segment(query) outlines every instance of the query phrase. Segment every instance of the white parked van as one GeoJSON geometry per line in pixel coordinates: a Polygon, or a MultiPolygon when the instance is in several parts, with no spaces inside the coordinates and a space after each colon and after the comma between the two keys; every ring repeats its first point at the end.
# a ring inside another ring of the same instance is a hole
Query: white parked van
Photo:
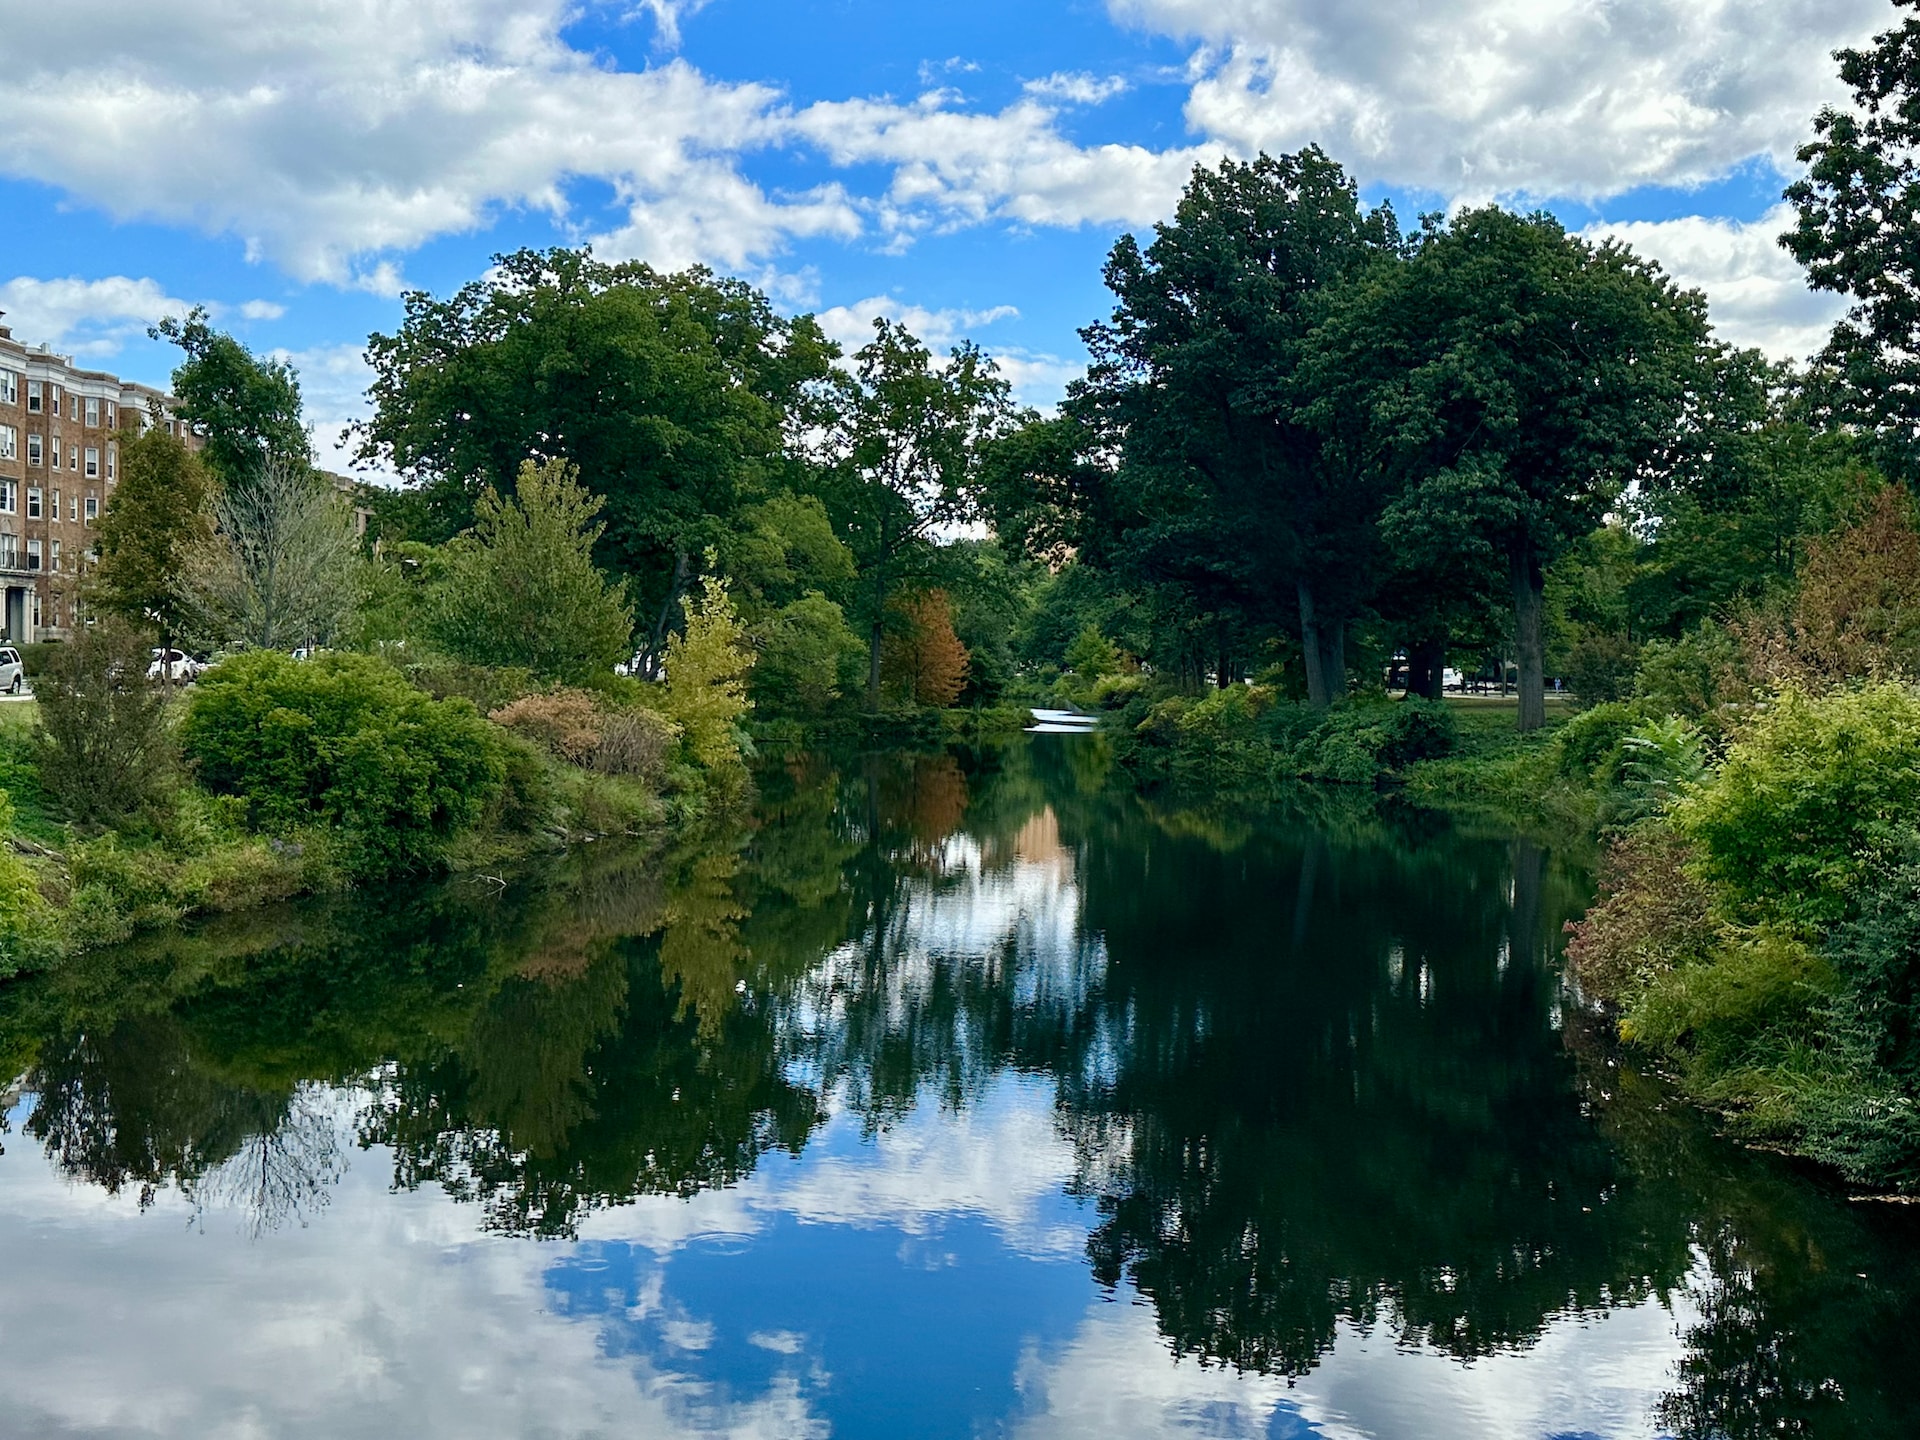
{"type": "Polygon", "coordinates": [[[18,650],[9,645],[0,646],[0,689],[11,695],[21,694],[24,688],[24,667],[18,650]]]}

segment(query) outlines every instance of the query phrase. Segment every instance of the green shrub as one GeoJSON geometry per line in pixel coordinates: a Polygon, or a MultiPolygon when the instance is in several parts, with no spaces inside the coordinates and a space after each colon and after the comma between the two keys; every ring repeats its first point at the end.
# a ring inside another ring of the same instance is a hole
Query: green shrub
{"type": "Polygon", "coordinates": [[[1590,997],[1629,1011],[1656,980],[1677,969],[1709,964],[1726,935],[1712,916],[1712,895],[1692,872],[1693,851],[1685,839],[1665,827],[1649,827],[1616,840],[1603,859],[1600,878],[1601,898],[1573,928],[1566,953],[1571,973],[1590,997]]]}
{"type": "Polygon", "coordinates": [[[1618,701],[1630,691],[1640,657],[1640,647],[1626,637],[1585,627],[1566,652],[1565,675],[1581,704],[1590,705],[1618,701]]]}
{"type": "Polygon", "coordinates": [[[1093,685],[1088,698],[1091,705],[1104,710],[1119,710],[1136,698],[1144,696],[1149,692],[1152,683],[1149,677],[1136,671],[1101,676],[1093,685]]]}
{"type": "Polygon", "coordinates": [[[1623,738],[1617,750],[1618,787],[1602,807],[1603,818],[1609,825],[1628,826],[1663,813],[1697,786],[1706,772],[1706,754],[1701,733],[1690,721],[1677,716],[1644,721],[1623,738]]]}
{"type": "Polygon", "coordinates": [[[1553,734],[1551,748],[1557,773],[1571,779],[1611,783],[1616,776],[1622,742],[1640,722],[1641,716],[1634,706],[1615,701],[1592,706],[1573,716],[1553,734]]]}
{"type": "Polygon", "coordinates": [[[1828,951],[1838,979],[1832,1018],[1834,1028],[1870,1064],[1886,1072],[1909,1093],[1920,1093],[1920,856],[1910,851],[1902,862],[1883,871],[1864,897],[1857,917],[1837,933],[1828,951]]]}
{"type": "Polygon", "coordinates": [[[446,661],[408,665],[405,670],[408,681],[437,700],[464,698],[482,712],[489,714],[526,696],[542,692],[543,686],[531,670],[511,667],[490,667],[446,661]]]}
{"type": "Polygon", "coordinates": [[[1718,948],[1709,963],[1681,965],[1655,976],[1622,1020],[1623,1037],[1669,1051],[1684,1047],[1711,1071],[1728,1071],[1773,1057],[1787,1037],[1810,1038],[1810,1022],[1831,983],[1831,972],[1824,959],[1797,937],[1763,928],[1730,940],[1718,948]]]}
{"type": "Polygon", "coordinates": [[[1341,783],[1370,784],[1384,772],[1395,772],[1420,761],[1442,758],[1453,751],[1458,739],[1451,712],[1443,704],[1419,699],[1397,701],[1359,701],[1343,703],[1326,712],[1296,745],[1295,765],[1300,774],[1341,783]]]}
{"type": "Polygon", "coordinates": [[[1731,748],[1721,769],[1675,807],[1676,824],[1698,845],[1703,876],[1727,897],[1737,919],[1778,923],[1813,936],[1847,919],[1872,874],[1899,854],[1920,814],[1920,695],[1902,685],[1883,685],[1814,699],[1789,690],[1780,694],[1731,748]]]}
{"type": "Polygon", "coordinates": [[[42,729],[36,767],[44,796],[71,818],[88,823],[111,823],[131,814],[166,785],[173,773],[173,757],[165,722],[165,693],[146,679],[151,649],[145,636],[118,622],[104,619],[58,650],[35,681],[42,729]]]}
{"type": "Polygon", "coordinates": [[[300,663],[274,651],[238,655],[207,675],[196,687],[180,730],[183,744],[210,789],[244,798],[254,827],[283,832],[318,819],[344,831],[349,868],[362,874],[429,868],[442,862],[445,844],[484,813],[500,793],[505,767],[494,730],[464,700],[435,701],[413,687],[390,665],[368,656],[334,652],[300,663]]]}
{"type": "Polygon", "coordinates": [[[1677,640],[1655,640],[1645,648],[1632,690],[1644,713],[1679,715],[1718,733],[1730,710],[1751,700],[1751,687],[1745,678],[1745,659],[1738,639],[1724,627],[1711,621],[1704,621],[1677,640]]]}
{"type": "Polygon", "coordinates": [[[845,683],[865,654],[865,647],[846,621],[841,607],[815,590],[791,602],[753,628],[750,638],[756,655],[749,684],[757,713],[816,719],[829,715],[841,697],[845,683]]]}
{"type": "Polygon", "coordinates": [[[58,956],[59,944],[53,913],[43,898],[34,875],[6,844],[14,819],[10,797],[0,791],[0,978],[43,967],[58,956]]]}

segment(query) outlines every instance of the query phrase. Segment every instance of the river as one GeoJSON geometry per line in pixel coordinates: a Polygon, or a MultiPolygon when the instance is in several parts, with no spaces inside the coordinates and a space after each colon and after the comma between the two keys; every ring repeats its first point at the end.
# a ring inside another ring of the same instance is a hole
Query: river
{"type": "Polygon", "coordinates": [[[1587,898],[1586,858],[1388,798],[1315,790],[1258,810],[1140,797],[1115,779],[1099,736],[1036,735],[1000,750],[769,766],[754,819],[653,856],[602,846],[524,877],[475,877],[246,915],[116,950],[0,993],[0,1435],[28,1437],[1309,1437],[1732,1437],[1920,1434],[1920,1215],[1853,1200],[1817,1172],[1731,1145],[1612,1050],[1559,980],[1560,928],[1587,898]]]}

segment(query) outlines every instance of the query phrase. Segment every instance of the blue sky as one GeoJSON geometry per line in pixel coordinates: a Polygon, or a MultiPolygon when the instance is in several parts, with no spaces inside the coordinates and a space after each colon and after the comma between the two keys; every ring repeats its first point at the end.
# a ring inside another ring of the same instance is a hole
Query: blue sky
{"type": "Polygon", "coordinates": [[[784,308],[817,310],[835,333],[856,341],[876,312],[906,319],[936,344],[971,335],[998,356],[1026,399],[1046,404],[1080,364],[1076,328],[1104,311],[1099,262],[1115,236],[1166,214],[1194,162],[1319,142],[1406,214],[1492,199],[1551,208],[1574,227],[1616,232],[1708,292],[1725,335],[1788,356],[1815,347],[1837,307],[1810,293],[1777,245],[1779,192],[1816,108],[1840,97],[1829,52],[1895,23],[1889,0],[986,0],[940,5],[841,0],[280,0],[268,12],[230,0],[151,0],[131,27],[122,0],[69,0],[58,9],[0,0],[0,302],[17,334],[143,381],[164,382],[170,355],[143,337],[150,320],[200,302],[256,349],[286,352],[301,369],[323,454],[359,405],[365,335],[396,324],[402,288],[450,291],[505,248],[591,241],[604,257],[712,265],[763,284],[784,308]]]}

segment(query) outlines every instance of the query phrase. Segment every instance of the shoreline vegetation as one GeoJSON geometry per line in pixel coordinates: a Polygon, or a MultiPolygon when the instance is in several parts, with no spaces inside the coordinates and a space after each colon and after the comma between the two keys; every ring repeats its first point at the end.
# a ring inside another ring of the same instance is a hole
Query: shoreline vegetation
{"type": "Polygon", "coordinates": [[[1920,1192],[1920,385],[1920,319],[1861,290],[1861,255],[1920,253],[1911,195],[1865,195],[1855,131],[1821,122],[1787,248],[1860,306],[1810,365],[1780,364],[1715,336],[1705,300],[1628,247],[1491,205],[1403,225],[1319,148],[1196,169],[1172,217],[1109,252],[1110,315],[1082,331],[1091,363],[1052,413],[1022,407],[989,355],[966,342],[941,355],[886,318],[851,353],[741,280],[555,249],[511,254],[448,297],[412,292],[397,330],[369,337],[370,409],[356,456],[405,482],[345,487],[314,469],[296,373],[189,315],[154,327],[181,350],[172,420],[127,439],[96,542],[56,577],[74,640],[27,649],[36,705],[0,717],[0,978],[188,916],[344,885],[491,867],[600,836],[656,845],[744,802],[755,757],[825,744],[908,748],[1016,731],[1034,706],[1099,714],[1109,756],[1137,784],[1260,796],[1307,782],[1477,813],[1603,851],[1600,899],[1568,939],[1568,972],[1582,999],[1741,1137],[1813,1157],[1864,1189],[1920,1192]],[[214,662],[186,688],[146,679],[149,655],[179,648],[214,662]],[[1458,676],[1514,692],[1511,707],[1443,697],[1458,676]],[[1838,213],[1879,215],[1898,244],[1833,224],[1838,213]]]}

